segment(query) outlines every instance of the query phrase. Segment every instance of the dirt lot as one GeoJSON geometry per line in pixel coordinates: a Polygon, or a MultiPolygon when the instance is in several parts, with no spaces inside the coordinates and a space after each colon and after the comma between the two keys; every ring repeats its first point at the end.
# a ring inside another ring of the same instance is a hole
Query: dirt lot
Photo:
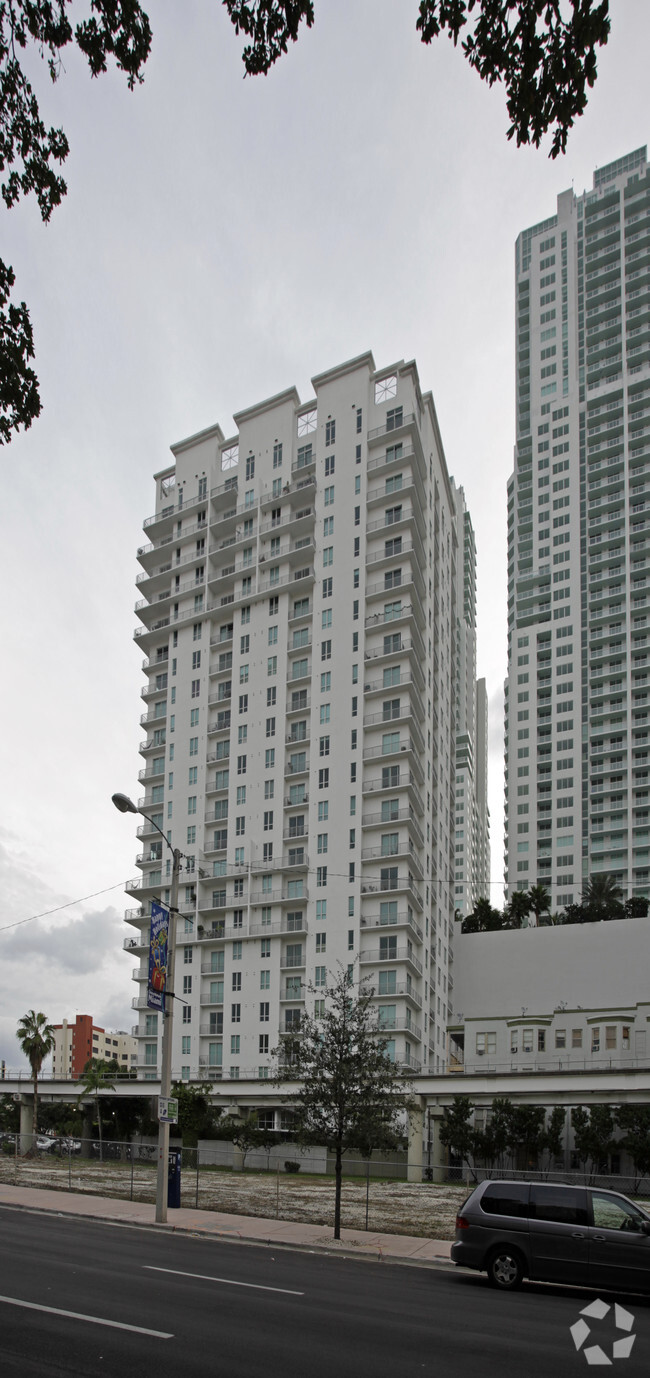
{"type": "MultiPolygon", "coordinates": [[[[333,1225],[334,1182],[331,1177],[255,1172],[237,1172],[202,1167],[197,1180],[196,1168],[187,1166],[182,1175],[182,1205],[248,1215],[333,1225]]],[[[16,1167],[13,1157],[0,1156],[0,1181],[145,1201],[155,1199],[155,1167],[149,1164],[112,1162],[102,1164],[72,1156],[68,1159],[19,1159],[16,1167]]],[[[468,1195],[464,1186],[417,1184],[370,1179],[368,1228],[438,1239],[453,1239],[454,1221],[458,1206],[468,1195]]],[[[342,1206],[342,1225],[352,1228],[364,1228],[366,1217],[366,1181],[344,1178],[342,1206]]]]}

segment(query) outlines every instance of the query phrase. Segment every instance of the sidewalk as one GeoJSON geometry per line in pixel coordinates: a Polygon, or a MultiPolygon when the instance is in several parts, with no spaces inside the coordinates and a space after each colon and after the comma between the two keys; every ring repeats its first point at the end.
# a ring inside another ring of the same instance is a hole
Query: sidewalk
{"type": "Polygon", "coordinates": [[[155,1205],[106,1197],[0,1184],[0,1205],[72,1218],[114,1223],[252,1243],[266,1244],[350,1256],[362,1256],[382,1261],[410,1263],[425,1266],[449,1264],[450,1242],[370,1231],[342,1229],[340,1242],[333,1240],[331,1227],[319,1225],[182,1208],[169,1210],[167,1225],[155,1225],[155,1205]]]}

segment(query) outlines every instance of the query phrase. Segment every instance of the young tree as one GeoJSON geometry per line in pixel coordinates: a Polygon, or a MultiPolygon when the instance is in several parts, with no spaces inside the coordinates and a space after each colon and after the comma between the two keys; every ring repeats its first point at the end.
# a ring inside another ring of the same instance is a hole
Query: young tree
{"type": "Polygon", "coordinates": [[[386,1039],[378,1036],[377,1013],[372,1001],[374,989],[362,984],[357,989],[344,969],[335,978],[330,973],[328,985],[314,993],[325,1000],[325,1014],[317,1019],[304,1014],[299,1030],[288,1036],[279,1050],[278,1083],[299,1082],[299,1090],[291,1096],[296,1139],[303,1144],[324,1144],[335,1158],[335,1199],[334,1238],[339,1240],[343,1155],[351,1149],[368,1151],[370,1133],[377,1149],[391,1144],[402,1116],[409,1107],[407,1086],[388,1054],[386,1039]]]}
{"type": "MultiPolygon", "coordinates": [[[[424,44],[429,44],[445,29],[455,46],[462,37],[462,50],[470,65],[488,85],[504,84],[511,123],[506,136],[538,148],[545,133],[552,130],[551,158],[566,150],[568,131],[587,105],[587,90],[596,80],[596,47],[606,45],[609,34],[608,0],[572,0],[571,6],[563,6],[561,0],[420,0],[417,27],[424,44]]],[[[243,59],[247,74],[267,73],[280,55],[298,38],[301,21],[312,27],[315,14],[314,0],[223,0],[237,33],[241,31],[252,41],[244,48],[243,59]]]]}
{"type": "Polygon", "coordinates": [[[242,1169],[245,1169],[246,1158],[249,1152],[256,1148],[269,1149],[277,1140],[277,1136],[271,1131],[260,1127],[258,1117],[255,1112],[251,1112],[241,1121],[231,1116],[224,1118],[219,1125],[219,1137],[230,1141],[242,1152],[242,1169]]]}
{"type": "Polygon", "coordinates": [[[103,1130],[100,1103],[100,1090],[106,1090],[115,1091],[115,1084],[110,1075],[109,1066],[105,1060],[92,1057],[86,1064],[82,1076],[82,1088],[78,1097],[79,1103],[90,1095],[94,1095],[96,1110],[98,1129],[100,1161],[103,1161],[103,1130]]]}
{"type": "Polygon", "coordinates": [[[33,1135],[38,1133],[38,1079],[44,1060],[54,1050],[55,1038],[54,1027],[48,1023],[47,1017],[41,1012],[36,1012],[32,1009],[18,1022],[17,1037],[22,1051],[29,1061],[31,1067],[34,1090],[33,1117],[33,1135]]]}
{"type": "Polygon", "coordinates": [[[571,1121],[573,1125],[575,1150],[586,1174],[586,1166],[589,1162],[591,1175],[599,1171],[604,1161],[606,1161],[613,1146],[614,1118],[612,1107],[606,1104],[596,1105],[590,1107],[576,1106],[571,1109],[571,1121]]]}
{"type": "Polygon", "coordinates": [[[475,1169],[476,1132],[473,1126],[474,1103],[466,1095],[458,1094],[453,1097],[451,1106],[445,1107],[439,1131],[440,1141],[449,1153],[460,1159],[466,1165],[473,1181],[477,1180],[475,1169]]]}
{"type": "Polygon", "coordinates": [[[566,1119],[566,1111],[564,1107],[557,1105],[552,1108],[542,1134],[541,1149],[542,1156],[545,1161],[546,1170],[550,1171],[553,1162],[564,1157],[564,1134],[566,1119]]]}
{"type": "Polygon", "coordinates": [[[537,1163],[543,1149],[546,1113],[545,1107],[537,1105],[518,1104],[511,1107],[509,1147],[514,1164],[520,1156],[524,1161],[524,1170],[531,1168],[537,1163]]]}
{"type": "Polygon", "coordinates": [[[650,1175],[650,1104],[624,1104],[616,1107],[616,1121],[618,1128],[623,1131],[623,1137],[619,1142],[618,1146],[626,1151],[632,1159],[635,1176],[634,1191],[637,1191],[642,1178],[650,1175]]]}
{"type": "MultiPolygon", "coordinates": [[[[109,56],[126,74],[130,90],[142,79],[141,72],[149,53],[152,38],[148,19],[137,0],[91,0],[85,7],[81,0],[0,0],[0,172],[8,173],[1,189],[6,207],[10,209],[24,196],[34,192],[42,219],[46,223],[67,192],[66,183],[58,170],[70,151],[64,130],[45,127],[28,73],[34,70],[36,56],[46,61],[50,82],[57,82],[64,70],[61,53],[73,41],[87,59],[92,77],[106,71],[109,56]],[[72,4],[77,22],[74,30],[68,14],[72,4]],[[29,59],[24,65],[22,55],[29,50],[29,59]]],[[[32,330],[27,304],[10,301],[15,278],[12,267],[0,261],[0,444],[10,442],[13,431],[29,428],[41,410],[38,381],[29,361],[35,356],[32,330]]]]}
{"type": "Polygon", "coordinates": [[[200,1138],[214,1138],[217,1134],[221,1137],[222,1122],[220,1118],[223,1113],[220,1109],[211,1105],[209,1097],[212,1087],[210,1083],[203,1083],[199,1086],[190,1085],[186,1082],[178,1081],[172,1085],[172,1096],[178,1099],[179,1113],[178,1130],[183,1142],[183,1147],[196,1147],[200,1138]]]}

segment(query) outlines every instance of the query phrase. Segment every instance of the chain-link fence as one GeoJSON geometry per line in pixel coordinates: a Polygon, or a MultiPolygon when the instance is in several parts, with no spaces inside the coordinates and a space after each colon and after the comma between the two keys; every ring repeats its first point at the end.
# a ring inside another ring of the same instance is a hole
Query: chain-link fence
{"type": "MultiPolygon", "coordinates": [[[[288,1143],[276,1145],[272,1151],[246,1154],[231,1144],[203,1142],[191,1149],[171,1139],[170,1147],[181,1151],[181,1207],[332,1226],[334,1215],[334,1162],[324,1151],[308,1152],[288,1143]]],[[[451,1240],[457,1211],[477,1181],[486,1177],[607,1186],[642,1202],[650,1197],[650,1180],[592,1173],[513,1171],[425,1165],[414,1182],[404,1159],[391,1161],[343,1159],[342,1218],[343,1227],[451,1240]]],[[[105,1141],[41,1135],[0,1135],[0,1182],[151,1203],[155,1202],[158,1140],[105,1141]]]]}

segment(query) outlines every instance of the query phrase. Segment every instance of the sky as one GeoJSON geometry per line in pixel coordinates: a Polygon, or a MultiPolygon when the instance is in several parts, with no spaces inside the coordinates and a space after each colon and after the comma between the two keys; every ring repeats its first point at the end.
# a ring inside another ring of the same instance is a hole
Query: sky
{"type": "Polygon", "coordinates": [[[378,368],[415,357],[422,387],[434,395],[450,474],[463,485],[476,532],[478,567],[478,674],[486,676],[489,698],[493,902],[502,902],[503,682],[506,669],[506,486],[514,444],[514,241],[521,230],[554,213],[559,191],[591,187],[593,170],[650,140],[647,62],[650,19],[648,0],[612,0],[612,36],[598,59],[599,77],[562,157],[508,143],[504,91],[484,85],[445,36],[425,48],[416,36],[417,0],[316,0],[316,23],[266,77],[242,79],[241,44],[218,0],[158,0],[150,9],[154,40],[144,83],[131,93],[117,69],[93,81],[79,52],[66,50],[61,80],[53,87],[39,58],[29,60],[44,120],[65,129],[72,148],[64,170],[69,194],[44,227],[33,197],[1,216],[3,257],[16,271],[16,294],[31,307],[43,407],[41,418],[0,452],[3,482],[2,733],[0,744],[0,1055],[12,1069],[22,1062],[15,1036],[17,1020],[32,1007],[56,1022],[86,1012],[107,1027],[131,1028],[132,962],[123,951],[123,883],[136,873],[135,821],[114,811],[110,795],[118,789],[138,797],[141,658],[133,642],[136,560],[143,519],[154,510],[153,473],[169,463],[169,445],[216,422],[232,435],[234,413],[294,384],[306,401],[312,376],[371,348],[378,368]],[[8,928],[65,904],[58,913],[8,928]]]}

